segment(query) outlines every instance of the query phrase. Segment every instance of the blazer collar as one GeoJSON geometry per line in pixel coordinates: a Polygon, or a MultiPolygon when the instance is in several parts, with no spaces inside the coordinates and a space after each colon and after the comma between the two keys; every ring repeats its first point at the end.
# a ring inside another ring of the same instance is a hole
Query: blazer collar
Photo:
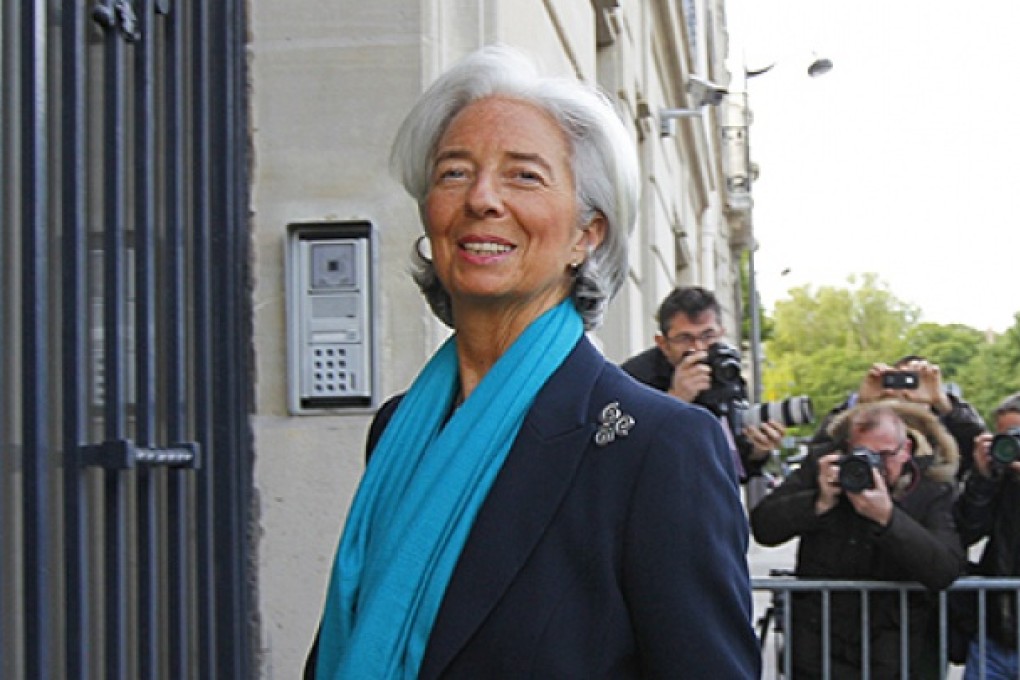
{"type": "Polygon", "coordinates": [[[592,443],[597,424],[590,404],[595,384],[604,368],[605,358],[583,337],[536,397],[508,457],[479,513],[450,582],[431,634],[419,675],[422,679],[438,677],[483,621],[512,582],[545,531],[572,482],[585,452],[592,443]]]}

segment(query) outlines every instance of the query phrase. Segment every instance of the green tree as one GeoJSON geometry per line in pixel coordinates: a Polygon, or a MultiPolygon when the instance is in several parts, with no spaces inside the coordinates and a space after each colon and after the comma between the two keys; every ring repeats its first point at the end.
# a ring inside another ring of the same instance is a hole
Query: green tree
{"type": "Polygon", "coordinates": [[[991,427],[991,412],[1003,398],[1020,390],[1020,312],[1014,316],[1014,325],[1001,335],[981,345],[978,351],[960,372],[960,384],[963,389],[965,397],[982,415],[991,427]]]}
{"type": "Polygon", "coordinates": [[[966,369],[969,362],[981,352],[983,347],[988,344],[984,333],[962,324],[939,325],[932,323],[921,323],[909,330],[906,336],[906,345],[910,354],[918,354],[939,365],[944,381],[956,383],[965,388],[969,386],[966,369]]]}
{"type": "Polygon", "coordinates": [[[817,415],[821,415],[844,400],[849,393],[857,389],[867,368],[876,361],[892,361],[907,353],[907,334],[916,324],[921,312],[918,308],[897,298],[875,274],[866,274],[848,278],[849,288],[803,286],[790,290],[789,299],[776,302],[771,338],[765,345],[763,372],[763,399],[773,400],[800,394],[810,395],[817,415]]]}

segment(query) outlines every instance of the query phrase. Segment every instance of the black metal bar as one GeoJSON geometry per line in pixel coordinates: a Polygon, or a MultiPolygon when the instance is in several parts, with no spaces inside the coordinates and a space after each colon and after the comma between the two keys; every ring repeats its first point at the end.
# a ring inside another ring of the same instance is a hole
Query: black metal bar
{"type": "Polygon", "coordinates": [[[47,122],[47,76],[46,1],[35,0],[21,4],[21,26],[23,45],[21,56],[21,127],[22,313],[22,373],[23,495],[24,587],[25,609],[34,615],[24,617],[26,673],[31,678],[53,677],[54,603],[50,569],[51,503],[51,471],[48,458],[51,444],[48,433],[49,419],[49,334],[48,313],[49,285],[47,249],[48,237],[47,122]]]}
{"type": "MultiPolygon", "coordinates": [[[[15,69],[18,30],[20,26],[16,15],[18,3],[0,3],[0,80],[7,85],[0,89],[0,223],[15,224],[13,207],[17,202],[9,199],[9,193],[15,185],[14,180],[19,173],[13,166],[14,132],[14,118],[17,76],[15,69]]],[[[17,556],[14,546],[13,531],[8,530],[14,519],[7,506],[12,496],[10,487],[13,452],[12,436],[8,428],[8,418],[15,398],[11,390],[0,390],[0,612],[14,612],[14,596],[5,584],[12,582],[16,568],[14,563],[17,556]]],[[[17,344],[13,341],[13,326],[8,317],[8,292],[15,289],[11,286],[15,268],[5,266],[0,271],[0,385],[10,385],[7,363],[17,344]],[[6,344],[10,336],[11,346],[6,344]]],[[[13,640],[14,615],[0,616],[0,649],[7,650],[4,659],[0,659],[0,672],[12,668],[18,650],[13,640]]],[[[7,246],[12,230],[0,230],[0,262],[6,263],[14,259],[13,245],[7,246]]]]}
{"type": "Polygon", "coordinates": [[[198,641],[198,671],[200,680],[217,680],[217,617],[218,603],[215,588],[216,569],[213,545],[216,519],[213,507],[214,479],[218,465],[218,450],[212,443],[212,373],[210,328],[211,318],[209,277],[211,265],[208,246],[210,231],[210,110],[212,97],[209,80],[211,31],[209,21],[209,2],[192,4],[193,124],[192,145],[193,211],[193,308],[195,372],[194,405],[196,438],[204,446],[207,453],[205,463],[197,474],[195,496],[196,586],[198,641]]]}
{"type": "MultiPolygon", "coordinates": [[[[166,158],[166,258],[165,289],[167,293],[165,312],[167,417],[166,431],[169,441],[183,441],[188,437],[186,396],[187,383],[185,307],[186,291],[184,231],[185,210],[185,153],[184,75],[186,16],[182,7],[177,7],[165,20],[166,49],[165,87],[164,91],[166,128],[165,152],[166,158]]],[[[192,569],[189,563],[188,532],[188,479],[177,473],[167,479],[167,582],[168,670],[170,678],[191,677],[191,639],[189,633],[189,585],[192,569]]]]}
{"type": "MultiPolygon", "coordinates": [[[[125,107],[124,42],[115,31],[107,30],[104,47],[104,206],[103,365],[104,429],[107,440],[123,439],[125,433],[124,362],[124,300],[125,183],[123,162],[125,147],[125,107]]],[[[127,490],[123,475],[118,470],[107,470],[104,484],[105,508],[104,617],[106,676],[109,680],[125,680],[128,676],[128,649],[126,568],[127,554],[126,534],[127,490]]]]}
{"type": "Polygon", "coordinates": [[[63,497],[64,517],[63,550],[64,557],[65,677],[74,680],[87,677],[89,665],[89,564],[86,538],[88,509],[83,487],[84,473],[78,464],[77,447],[84,441],[87,420],[84,371],[87,366],[88,321],[87,284],[87,222],[85,147],[86,103],[85,9],[80,2],[64,2],[62,6],[62,147],[63,151],[61,200],[62,212],[62,349],[63,497]]]}
{"type": "Polygon", "coordinates": [[[252,677],[248,666],[250,632],[247,625],[248,580],[245,573],[246,556],[248,552],[245,488],[250,484],[243,416],[247,411],[240,378],[243,354],[233,349],[244,344],[240,334],[242,306],[238,293],[245,290],[241,277],[247,258],[239,243],[244,224],[237,199],[241,180],[238,165],[240,145],[235,135],[246,128],[239,110],[238,79],[233,78],[238,71],[236,4],[231,0],[212,5],[211,24],[219,32],[211,42],[216,52],[211,62],[213,91],[220,94],[213,101],[214,138],[223,142],[224,148],[212,156],[213,183],[221,199],[213,205],[212,223],[220,226],[212,234],[213,261],[225,264],[214,270],[217,289],[226,292],[224,313],[214,316],[213,334],[217,389],[214,393],[217,399],[214,439],[217,449],[226,453],[218,458],[215,509],[219,534],[216,541],[217,589],[220,599],[218,609],[219,677],[240,679],[252,677]]]}
{"type": "MultiPolygon", "coordinates": [[[[153,447],[156,440],[156,375],[155,370],[156,332],[155,323],[156,225],[155,216],[156,198],[154,174],[155,150],[154,50],[156,46],[153,32],[154,14],[153,0],[139,0],[137,11],[138,40],[134,45],[134,201],[135,215],[134,232],[135,316],[135,408],[137,441],[145,447],[153,447]]],[[[137,545],[137,599],[136,608],[138,645],[138,674],[143,678],[158,677],[160,637],[159,617],[160,605],[158,499],[160,476],[148,467],[140,467],[136,477],[137,545]]]]}

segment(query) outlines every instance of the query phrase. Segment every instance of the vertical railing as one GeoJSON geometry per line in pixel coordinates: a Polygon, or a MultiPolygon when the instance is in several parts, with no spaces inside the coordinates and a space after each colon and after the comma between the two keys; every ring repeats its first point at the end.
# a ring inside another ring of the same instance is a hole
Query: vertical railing
{"type": "MultiPolygon", "coordinates": [[[[135,439],[140,447],[155,448],[160,438],[157,426],[156,326],[155,288],[157,268],[156,247],[155,126],[157,122],[154,89],[155,67],[155,12],[153,0],[141,0],[137,3],[139,40],[134,46],[134,171],[134,245],[135,439]]],[[[157,666],[159,662],[161,597],[159,575],[159,482],[164,471],[143,465],[136,469],[137,572],[138,590],[136,608],[138,644],[138,672],[141,677],[158,677],[157,666]]]]}
{"type": "MultiPolygon", "coordinates": [[[[0,3],[0,83],[4,84],[0,89],[0,224],[15,224],[13,217],[14,201],[8,199],[18,172],[13,168],[14,120],[13,113],[15,104],[13,85],[17,80],[14,68],[15,64],[17,26],[16,3],[0,3]]],[[[11,529],[14,519],[9,507],[13,496],[11,485],[14,464],[13,435],[9,426],[10,416],[15,400],[9,389],[0,389],[0,612],[15,612],[14,588],[17,555],[11,529]]],[[[13,324],[8,317],[9,311],[8,297],[14,277],[14,267],[0,267],[0,385],[11,385],[8,366],[17,346],[12,336],[13,324]]],[[[0,617],[0,678],[13,676],[18,648],[15,644],[14,615],[0,617]]],[[[0,229],[0,264],[14,260],[13,249],[9,244],[14,229],[0,229]]]]}
{"type": "MultiPolygon", "coordinates": [[[[249,456],[239,455],[217,458],[217,474],[234,482],[220,487],[213,510],[221,526],[230,537],[233,548],[221,540],[215,541],[216,587],[221,596],[218,625],[221,640],[218,670],[223,677],[250,677],[250,624],[245,615],[251,607],[243,580],[246,555],[250,551],[246,515],[250,502],[249,495],[251,468],[249,456]],[[244,642],[231,645],[222,644],[227,640],[244,642]]],[[[241,105],[240,74],[244,74],[243,53],[239,49],[241,24],[236,3],[211,3],[208,20],[222,32],[219,38],[208,43],[213,47],[209,84],[217,96],[212,99],[211,131],[231,151],[212,156],[210,167],[214,185],[247,185],[244,134],[248,124],[241,105]]],[[[214,446],[229,451],[247,451],[244,422],[249,409],[245,383],[237,372],[216,367],[216,411],[225,415],[214,423],[214,446]]],[[[224,264],[213,270],[215,286],[224,290],[246,290],[247,258],[238,230],[218,229],[209,236],[216,261],[224,264]]],[[[243,324],[247,315],[241,307],[235,307],[215,316],[211,336],[214,355],[220,356],[232,350],[244,351],[250,334],[243,324]]],[[[212,224],[234,224],[244,219],[245,208],[237,193],[227,193],[211,205],[212,224]]]]}
{"type": "MultiPolygon", "coordinates": [[[[185,300],[187,295],[185,266],[186,254],[184,221],[187,214],[185,176],[186,165],[185,68],[185,32],[183,9],[177,8],[178,15],[166,21],[163,100],[166,131],[164,153],[165,161],[165,288],[169,294],[164,304],[165,323],[166,429],[168,442],[184,442],[188,436],[188,383],[185,378],[188,369],[185,300]]],[[[169,678],[195,677],[191,651],[192,639],[189,633],[190,591],[189,567],[192,555],[189,551],[188,479],[181,475],[170,475],[167,481],[167,548],[166,552],[168,671],[169,678]]]]}
{"type": "MultiPolygon", "coordinates": [[[[209,82],[211,39],[208,3],[196,3],[192,8],[191,22],[192,36],[192,133],[194,140],[191,168],[193,198],[192,223],[194,304],[192,317],[196,375],[212,376],[211,310],[210,303],[211,286],[209,279],[212,262],[210,256],[211,154],[210,111],[212,96],[209,82]]],[[[216,635],[218,628],[218,607],[214,606],[215,599],[214,508],[214,476],[219,473],[219,456],[207,456],[197,475],[195,504],[198,623],[199,656],[199,678],[206,680],[216,679],[216,651],[219,645],[216,635]]],[[[196,437],[203,442],[212,442],[212,380],[205,380],[195,385],[194,399],[196,437]]]]}
{"type": "MultiPolygon", "coordinates": [[[[125,177],[123,167],[126,149],[125,94],[125,43],[114,30],[115,24],[107,24],[108,34],[104,42],[103,101],[103,158],[102,162],[103,194],[102,318],[103,416],[104,440],[111,442],[127,440],[125,386],[125,318],[123,301],[125,296],[125,177]]],[[[128,641],[127,562],[127,488],[125,475],[117,468],[107,468],[104,474],[104,525],[105,529],[104,586],[105,673],[108,680],[125,680],[128,676],[128,652],[131,648],[128,641]]]]}
{"type": "Polygon", "coordinates": [[[49,296],[47,142],[48,137],[47,100],[47,3],[43,0],[20,2],[22,47],[20,66],[20,152],[21,198],[20,203],[22,284],[21,289],[22,371],[22,509],[24,598],[33,615],[24,617],[26,674],[33,678],[55,677],[53,664],[54,620],[54,592],[50,576],[53,517],[51,510],[51,481],[49,425],[49,351],[48,300],[49,296]]]}
{"type": "Polygon", "coordinates": [[[62,101],[61,146],[64,156],[61,171],[61,233],[62,315],[62,410],[63,426],[62,445],[64,529],[63,536],[65,655],[66,678],[88,678],[90,665],[89,636],[92,613],[88,596],[90,580],[89,560],[83,558],[87,553],[87,532],[89,512],[85,489],[85,473],[78,464],[78,447],[86,441],[88,393],[87,373],[89,333],[87,283],[88,251],[86,145],[86,51],[85,44],[86,10],[82,3],[65,3],[62,19],[61,97],[62,101]]]}
{"type": "Polygon", "coordinates": [[[246,171],[247,125],[244,97],[243,6],[241,0],[189,3],[164,0],[17,0],[0,6],[0,680],[191,680],[246,680],[259,675],[254,663],[248,529],[251,479],[247,346],[251,339],[247,302],[246,171]]]}

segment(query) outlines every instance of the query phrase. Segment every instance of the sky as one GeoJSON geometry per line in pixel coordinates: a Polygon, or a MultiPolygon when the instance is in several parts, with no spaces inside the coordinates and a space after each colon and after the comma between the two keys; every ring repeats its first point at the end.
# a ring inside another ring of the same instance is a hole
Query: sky
{"type": "Polygon", "coordinates": [[[731,35],[731,70],[741,68],[741,59],[749,70],[776,63],[769,72],[746,81],[753,120],[749,133],[751,159],[761,170],[753,189],[757,281],[762,304],[770,314],[789,289],[804,285],[849,288],[849,276],[873,271],[897,298],[921,308],[921,320],[942,324],[960,323],[982,330],[1005,331],[1020,308],[1020,236],[1018,210],[1020,199],[1020,54],[1015,35],[1020,26],[1020,1],[1000,0],[966,3],[930,0],[729,0],[727,7],[731,35]],[[809,78],[805,68],[817,56],[831,59],[835,67],[825,76],[809,78]]]}

